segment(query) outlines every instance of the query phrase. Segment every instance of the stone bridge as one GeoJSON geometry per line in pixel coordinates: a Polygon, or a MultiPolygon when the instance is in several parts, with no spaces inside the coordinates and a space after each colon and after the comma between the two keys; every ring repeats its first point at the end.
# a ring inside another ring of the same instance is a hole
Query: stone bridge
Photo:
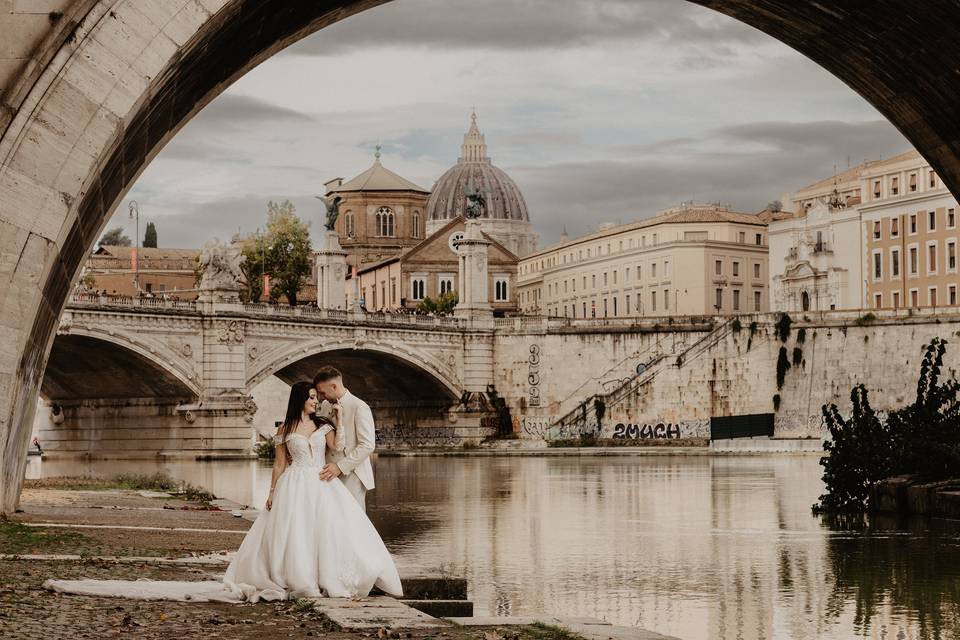
{"type": "Polygon", "coordinates": [[[273,375],[288,383],[311,377],[322,364],[332,364],[345,371],[350,389],[369,401],[382,423],[425,423],[459,420],[456,429],[461,433],[479,429],[480,414],[456,407],[492,382],[492,328],[471,328],[469,320],[457,318],[363,313],[253,304],[217,304],[212,310],[200,302],[75,295],[63,314],[41,387],[41,396],[55,408],[52,419],[40,435],[50,451],[170,453],[198,452],[239,453],[250,450],[250,422],[256,409],[250,394],[257,385],[273,375]]]}

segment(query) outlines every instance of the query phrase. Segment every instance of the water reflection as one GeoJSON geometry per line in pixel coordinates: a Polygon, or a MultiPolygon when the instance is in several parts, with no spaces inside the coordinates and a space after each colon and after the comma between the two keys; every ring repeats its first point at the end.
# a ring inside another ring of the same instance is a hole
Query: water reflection
{"type": "MultiPolygon", "coordinates": [[[[810,506],[822,490],[816,457],[655,457],[581,458],[381,458],[376,462],[377,489],[368,495],[369,513],[401,565],[467,576],[478,613],[517,615],[545,611],[602,618],[621,624],[637,625],[687,640],[752,638],[951,638],[960,635],[960,532],[957,525],[871,521],[868,528],[859,523],[822,521],[810,515],[810,506]]],[[[269,467],[245,462],[171,462],[160,465],[176,476],[243,503],[261,504],[269,483],[269,467]]],[[[70,464],[45,461],[41,470],[31,461],[30,473],[48,475],[145,471],[143,462],[70,464]]]]}

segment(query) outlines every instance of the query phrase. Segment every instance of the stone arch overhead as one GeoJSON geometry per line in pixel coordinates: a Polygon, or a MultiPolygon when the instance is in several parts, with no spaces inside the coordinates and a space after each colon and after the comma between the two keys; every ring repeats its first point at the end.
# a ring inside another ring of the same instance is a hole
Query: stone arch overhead
{"type": "Polygon", "coordinates": [[[202,390],[196,375],[189,366],[185,366],[181,358],[175,356],[170,349],[162,345],[151,344],[148,340],[138,340],[137,334],[130,334],[92,327],[80,327],[72,326],[66,331],[61,332],[57,335],[86,337],[113,344],[119,347],[133,352],[147,360],[180,382],[196,397],[202,397],[202,390]]]}
{"type": "Polygon", "coordinates": [[[364,351],[384,354],[398,359],[428,375],[448,392],[452,398],[459,398],[463,390],[456,373],[439,359],[421,350],[407,348],[407,346],[367,341],[359,348],[354,341],[340,341],[334,342],[317,340],[305,345],[300,343],[283,350],[265,355],[262,364],[258,364],[255,371],[247,377],[246,392],[250,393],[253,388],[268,377],[275,374],[284,368],[303,359],[329,352],[342,351],[364,351]]]}
{"type": "MultiPolygon", "coordinates": [[[[387,0],[315,0],[307,3],[284,0],[75,0],[65,14],[72,29],[48,37],[34,60],[37,69],[25,74],[12,101],[3,96],[0,141],[0,340],[6,347],[0,354],[0,435],[3,463],[0,473],[0,512],[11,511],[18,499],[35,397],[59,317],[80,265],[122,197],[149,162],[188,120],[245,72],[303,36],[387,0]]],[[[960,193],[960,78],[955,40],[960,24],[955,0],[925,0],[923,11],[904,20],[902,0],[852,0],[840,4],[805,0],[683,0],[709,7],[758,28],[809,57],[860,93],[899,129],[928,160],[954,194],[960,193]]]]}

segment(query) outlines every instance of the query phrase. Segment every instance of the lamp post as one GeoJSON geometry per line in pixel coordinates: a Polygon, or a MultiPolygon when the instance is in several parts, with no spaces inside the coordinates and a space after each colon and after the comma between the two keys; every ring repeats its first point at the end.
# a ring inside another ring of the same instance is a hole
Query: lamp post
{"type": "Polygon", "coordinates": [[[135,292],[138,294],[140,290],[139,279],[139,249],[140,245],[139,228],[139,206],[136,200],[129,201],[129,214],[128,219],[136,219],[136,225],[134,263],[134,276],[133,281],[135,292]]]}

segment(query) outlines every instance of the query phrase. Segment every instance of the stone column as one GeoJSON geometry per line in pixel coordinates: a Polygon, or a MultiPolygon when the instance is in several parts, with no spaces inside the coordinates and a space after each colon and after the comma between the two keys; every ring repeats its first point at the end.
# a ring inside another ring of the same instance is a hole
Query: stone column
{"type": "Polygon", "coordinates": [[[317,306],[322,309],[345,309],[346,301],[345,280],[347,265],[346,260],[347,254],[342,248],[339,242],[339,236],[335,230],[327,230],[324,236],[321,249],[316,254],[317,306]]]}
{"type": "Polygon", "coordinates": [[[454,311],[455,316],[476,319],[492,318],[492,308],[489,301],[488,248],[491,243],[483,238],[480,220],[470,219],[466,221],[465,237],[457,246],[459,261],[458,272],[459,280],[458,303],[454,311]]]}

